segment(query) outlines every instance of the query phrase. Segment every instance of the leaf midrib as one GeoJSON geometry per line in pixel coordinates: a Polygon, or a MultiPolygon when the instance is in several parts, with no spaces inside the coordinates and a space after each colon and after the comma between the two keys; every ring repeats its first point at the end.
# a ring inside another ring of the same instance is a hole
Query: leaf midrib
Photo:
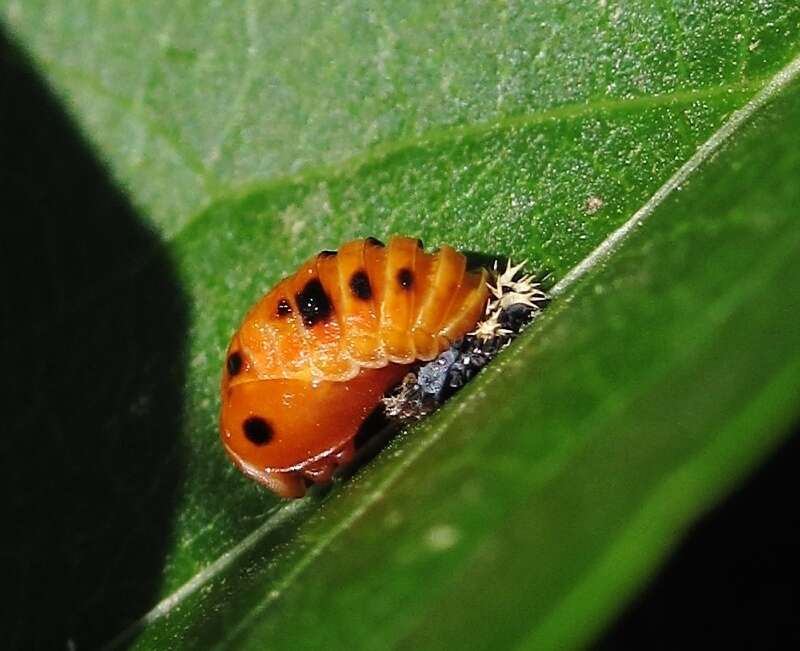
{"type": "MultiPolygon", "coordinates": [[[[251,604],[249,610],[211,651],[221,651],[256,617],[262,615],[271,604],[279,599],[295,580],[330,544],[346,531],[386,494],[397,479],[407,474],[408,468],[434,445],[469,404],[480,399],[480,392],[476,391],[465,395],[454,408],[447,411],[437,427],[428,431],[426,439],[419,439],[416,446],[397,462],[394,471],[384,477],[362,504],[306,550],[280,580],[272,586],[260,602],[251,604]]],[[[621,400],[616,396],[597,405],[583,420],[584,429],[593,430],[593,423],[617,417],[650,393],[664,377],[677,374],[696,363],[698,351],[706,347],[713,339],[715,327],[726,318],[719,316],[712,325],[705,323],[701,331],[696,331],[690,346],[683,348],[679,357],[672,358],[665,366],[651,368],[649,373],[638,384],[637,391],[621,400]]],[[[766,257],[767,262],[745,280],[730,286],[729,292],[717,298],[710,310],[725,315],[732,314],[755,295],[766,279],[771,278],[797,248],[797,238],[788,238],[782,241],[779,250],[766,257]]],[[[532,489],[539,486],[561,472],[577,449],[574,444],[559,450],[556,458],[548,458],[545,464],[528,468],[529,478],[539,477],[531,485],[532,489]]],[[[511,361],[516,366],[526,366],[524,356],[536,353],[535,349],[519,340],[517,356],[504,355],[488,368],[483,381],[491,382],[492,378],[504,376],[511,361]]],[[[695,466],[694,460],[690,459],[675,469],[662,481],[665,486],[670,485],[673,477],[680,476],[695,466]]],[[[782,372],[778,374],[782,382],[787,378],[786,369],[793,369],[798,363],[797,357],[787,358],[782,372]]],[[[660,485],[643,506],[642,511],[652,502],[658,503],[663,496],[663,489],[660,485]]],[[[628,535],[629,527],[623,529],[610,545],[608,550],[615,549],[628,535]]],[[[572,591],[552,605],[554,611],[563,607],[562,602],[572,598],[572,591]]],[[[708,448],[713,449],[721,437],[716,437],[704,450],[703,459],[709,458],[708,448]]],[[[765,390],[754,397],[748,405],[756,402],[773,387],[772,382],[765,390]]],[[[585,439],[580,442],[581,448],[590,442],[585,439]]],[[[531,339],[532,331],[528,331],[525,339],[531,339]]],[[[550,615],[545,615],[541,621],[547,621],[550,615]]]]}
{"type": "MultiPolygon", "coordinates": [[[[477,391],[468,394],[444,414],[438,428],[434,431],[406,456],[397,463],[395,472],[389,473],[378,486],[367,495],[361,505],[352,512],[349,517],[341,521],[324,540],[301,558],[295,567],[284,575],[284,579],[275,590],[278,594],[318,556],[330,542],[366,513],[372,505],[378,502],[397,478],[403,475],[404,470],[441,437],[448,425],[475,400],[481,396],[477,391]]],[[[704,157],[689,169],[689,174],[693,173],[701,164],[709,159],[729,137],[735,133],[769,102],[781,93],[800,73],[800,56],[797,56],[763,83],[761,92],[743,106],[730,121],[735,124],[733,130],[725,133],[729,121],[724,122],[698,149],[704,157]],[[706,145],[715,139],[719,140],[718,144],[710,147],[706,145]]],[[[640,222],[652,215],[656,207],[670,196],[677,186],[674,180],[679,177],[683,168],[691,165],[691,158],[654,193],[652,198],[636,214],[640,214],[646,206],[651,205],[649,210],[642,214],[640,222]]],[[[156,617],[148,617],[159,610],[159,606],[172,598],[171,594],[163,600],[130,627],[121,633],[117,640],[142,629],[144,621],[149,624],[168,613],[168,608],[158,612],[156,617]]],[[[240,543],[222,555],[234,558],[248,550],[252,545],[242,548],[240,543]]],[[[567,274],[571,279],[568,284],[562,284],[560,291],[561,296],[584,276],[567,274]]],[[[271,520],[278,517],[288,507],[282,507],[257,529],[266,531],[271,520]]],[[[285,177],[279,180],[285,183],[297,183],[300,175],[296,177],[285,177]]],[[[590,271],[604,262],[604,257],[596,257],[590,271]]],[[[366,161],[353,163],[360,157],[356,157],[349,162],[357,168],[366,161]]],[[[208,573],[205,583],[213,579],[217,573],[208,573]]],[[[616,105],[617,110],[627,108],[628,105],[616,105]]],[[[413,146],[420,146],[428,141],[419,141],[413,146]]],[[[185,593],[184,598],[192,595],[194,591],[185,593]]],[[[395,150],[384,153],[384,157],[392,154],[395,150]]],[[[573,117],[586,114],[578,111],[573,117]]],[[[630,220],[617,229],[624,229],[630,220]]],[[[250,542],[256,544],[260,536],[250,542]]],[[[186,232],[186,228],[181,228],[181,235],[186,232]]],[[[653,100],[665,96],[653,96],[653,100]]],[[[194,217],[202,215],[206,211],[202,211],[194,217]]],[[[328,165],[318,169],[329,169],[328,165]]],[[[592,258],[594,251],[586,258],[592,258]]],[[[260,192],[265,188],[261,184],[260,192]]],[[[244,539],[249,540],[253,534],[244,539]]],[[[502,364],[503,359],[496,362],[502,364]]],[[[361,156],[366,157],[367,152],[361,156]]]]}

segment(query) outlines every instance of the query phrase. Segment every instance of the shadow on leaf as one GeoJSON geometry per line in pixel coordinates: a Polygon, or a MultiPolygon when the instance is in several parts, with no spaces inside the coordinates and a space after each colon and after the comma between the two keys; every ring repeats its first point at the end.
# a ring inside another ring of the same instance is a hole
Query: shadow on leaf
{"type": "Polygon", "coordinates": [[[0,185],[3,189],[3,218],[0,224],[0,276],[3,284],[2,339],[4,436],[2,442],[4,494],[2,520],[7,532],[0,543],[6,600],[4,632],[5,648],[87,649],[100,645],[153,605],[159,588],[183,464],[180,434],[187,308],[171,264],[157,237],[147,230],[25,58],[0,29],[0,185]]]}

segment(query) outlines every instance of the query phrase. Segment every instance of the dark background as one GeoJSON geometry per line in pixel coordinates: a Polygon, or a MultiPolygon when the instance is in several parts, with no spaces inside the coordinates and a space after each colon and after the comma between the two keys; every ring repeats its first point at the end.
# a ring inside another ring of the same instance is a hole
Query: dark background
{"type": "MultiPolygon", "coordinates": [[[[0,611],[4,648],[35,649],[91,649],[107,641],[154,604],[171,532],[173,509],[183,472],[183,455],[179,439],[186,331],[186,303],[166,251],[114,182],[63,109],[0,28],[0,187],[3,196],[0,241],[2,400],[4,421],[0,473],[4,493],[0,545],[5,603],[0,611]]],[[[651,583],[595,646],[594,650],[703,647],[735,649],[799,648],[798,554],[800,547],[797,470],[800,466],[800,437],[797,433],[751,480],[699,523],[651,583]]]]}
{"type": "Polygon", "coordinates": [[[788,441],[738,490],[694,526],[687,538],[650,584],[594,647],[594,651],[610,651],[616,649],[800,649],[800,519],[798,470],[800,466],[800,431],[796,430],[788,441]]]}

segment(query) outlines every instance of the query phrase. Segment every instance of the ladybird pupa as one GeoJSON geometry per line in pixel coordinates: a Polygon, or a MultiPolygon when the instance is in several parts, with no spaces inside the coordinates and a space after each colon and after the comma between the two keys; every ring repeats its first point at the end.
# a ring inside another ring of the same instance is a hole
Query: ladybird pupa
{"type": "Polygon", "coordinates": [[[356,432],[367,417],[415,365],[434,359],[477,325],[489,299],[486,269],[468,270],[466,257],[445,244],[432,254],[425,251],[418,239],[397,236],[384,245],[373,238],[350,241],[335,251],[324,251],[303,264],[295,274],[280,281],[252,307],[229,344],[223,376],[220,435],[227,454],[243,472],[285,498],[303,496],[308,484],[327,482],[337,466],[352,459],[356,432]]]}

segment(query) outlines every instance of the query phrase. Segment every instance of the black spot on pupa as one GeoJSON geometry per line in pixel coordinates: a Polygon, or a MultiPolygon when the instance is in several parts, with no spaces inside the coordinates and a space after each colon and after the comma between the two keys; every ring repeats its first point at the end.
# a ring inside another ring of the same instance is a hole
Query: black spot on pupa
{"type": "Polygon", "coordinates": [[[362,300],[368,300],[371,298],[372,294],[371,286],[367,275],[363,270],[359,270],[352,275],[349,284],[352,294],[356,297],[362,300]]]}
{"type": "Polygon", "coordinates": [[[304,325],[309,329],[319,322],[328,320],[333,312],[333,307],[331,302],[320,282],[319,279],[315,278],[307,282],[302,291],[295,295],[296,301],[299,311],[303,318],[304,325]]]}
{"type": "Polygon", "coordinates": [[[417,245],[420,250],[424,250],[424,244],[422,240],[418,238],[417,239],[417,245]]]}
{"type": "Polygon", "coordinates": [[[405,289],[409,289],[413,284],[413,273],[408,268],[403,268],[398,271],[397,276],[397,281],[400,286],[405,289]]]}
{"type": "Polygon", "coordinates": [[[385,245],[383,242],[376,238],[372,237],[368,237],[367,239],[366,237],[366,242],[370,244],[375,246],[384,247],[385,245]]]}
{"type": "Polygon", "coordinates": [[[257,416],[252,416],[243,421],[243,431],[246,438],[252,443],[259,446],[267,444],[272,439],[274,434],[272,428],[264,418],[257,416]]]}
{"type": "Polygon", "coordinates": [[[318,253],[318,258],[326,258],[330,257],[335,256],[337,255],[337,251],[327,250],[323,250],[318,253]]]}
{"type": "Polygon", "coordinates": [[[227,360],[227,368],[228,372],[231,377],[236,376],[240,372],[242,368],[243,362],[241,354],[237,351],[230,354],[227,360]]]}
{"type": "Polygon", "coordinates": [[[290,303],[286,298],[282,298],[278,301],[276,313],[279,318],[287,316],[292,313],[292,308],[290,303]]]}

